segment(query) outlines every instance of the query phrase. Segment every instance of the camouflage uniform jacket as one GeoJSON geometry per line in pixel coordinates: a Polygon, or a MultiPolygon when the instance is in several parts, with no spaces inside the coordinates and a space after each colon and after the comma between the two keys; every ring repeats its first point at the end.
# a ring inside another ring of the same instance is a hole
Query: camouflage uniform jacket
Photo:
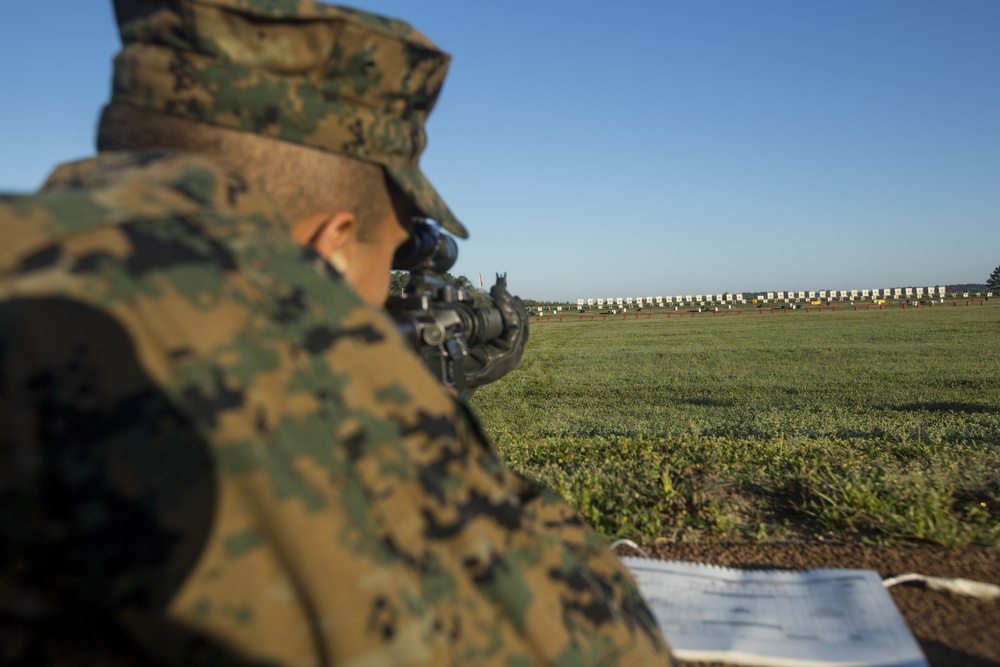
{"type": "Polygon", "coordinates": [[[668,663],[668,651],[630,577],[600,539],[558,497],[505,469],[472,415],[430,378],[384,314],[364,305],[328,264],[294,242],[273,205],[249,189],[240,177],[196,156],[164,153],[118,153],[59,167],[38,195],[0,197],[0,599],[0,661],[30,664],[236,663],[304,665],[644,665],[668,663]]]}

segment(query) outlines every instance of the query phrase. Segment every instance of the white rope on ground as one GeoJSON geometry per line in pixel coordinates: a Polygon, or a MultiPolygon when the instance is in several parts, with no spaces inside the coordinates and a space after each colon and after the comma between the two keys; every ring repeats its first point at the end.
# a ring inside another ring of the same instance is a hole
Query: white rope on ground
{"type": "Polygon", "coordinates": [[[942,592],[946,592],[983,599],[1000,599],[1000,586],[988,583],[959,578],[953,578],[930,576],[914,573],[908,573],[884,579],[882,584],[887,588],[899,584],[916,581],[924,583],[929,589],[942,592]]]}
{"type": "Polygon", "coordinates": [[[618,539],[609,546],[613,550],[620,546],[626,546],[636,551],[646,558],[650,558],[649,554],[637,545],[634,541],[627,539],[618,539]]]}

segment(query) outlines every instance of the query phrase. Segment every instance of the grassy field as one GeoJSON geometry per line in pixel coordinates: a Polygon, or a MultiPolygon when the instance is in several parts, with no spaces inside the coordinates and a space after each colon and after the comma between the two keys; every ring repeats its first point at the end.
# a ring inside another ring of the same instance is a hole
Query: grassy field
{"type": "Polygon", "coordinates": [[[564,315],[564,322],[532,322],[529,346],[519,368],[499,382],[479,390],[472,401],[508,464],[556,489],[603,534],[651,543],[658,539],[807,539],[831,535],[880,542],[919,540],[947,545],[1000,544],[1000,305],[972,305],[854,311],[849,307],[759,315],[755,308],[741,314],[667,317],[663,310],[626,321],[609,315],[607,321],[579,322],[575,314],[564,315]]]}

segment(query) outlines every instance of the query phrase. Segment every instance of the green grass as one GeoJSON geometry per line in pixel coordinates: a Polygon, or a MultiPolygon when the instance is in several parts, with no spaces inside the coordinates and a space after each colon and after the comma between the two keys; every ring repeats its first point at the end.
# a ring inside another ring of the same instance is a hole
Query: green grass
{"type": "Polygon", "coordinates": [[[948,545],[1000,543],[1000,306],[967,306],[871,311],[846,309],[759,315],[755,308],[738,315],[667,317],[663,310],[637,320],[578,321],[572,313],[561,322],[533,323],[528,349],[519,368],[501,381],[479,390],[472,401],[509,465],[555,488],[604,535],[628,537],[650,543],[657,539],[794,539],[832,533],[870,541],[919,540],[948,545]]]}

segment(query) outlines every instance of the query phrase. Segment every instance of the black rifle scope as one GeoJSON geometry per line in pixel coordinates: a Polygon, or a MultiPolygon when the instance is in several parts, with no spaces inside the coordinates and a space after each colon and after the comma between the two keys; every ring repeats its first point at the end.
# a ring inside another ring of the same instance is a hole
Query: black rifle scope
{"type": "Polygon", "coordinates": [[[465,391],[464,363],[470,348],[492,340],[503,334],[503,320],[500,312],[495,306],[475,308],[471,295],[444,280],[442,276],[457,260],[457,244],[453,238],[444,234],[436,227],[425,222],[417,222],[409,240],[398,249],[394,257],[393,269],[409,271],[411,275],[402,296],[390,296],[385,305],[399,329],[434,375],[462,395],[465,391]]]}

